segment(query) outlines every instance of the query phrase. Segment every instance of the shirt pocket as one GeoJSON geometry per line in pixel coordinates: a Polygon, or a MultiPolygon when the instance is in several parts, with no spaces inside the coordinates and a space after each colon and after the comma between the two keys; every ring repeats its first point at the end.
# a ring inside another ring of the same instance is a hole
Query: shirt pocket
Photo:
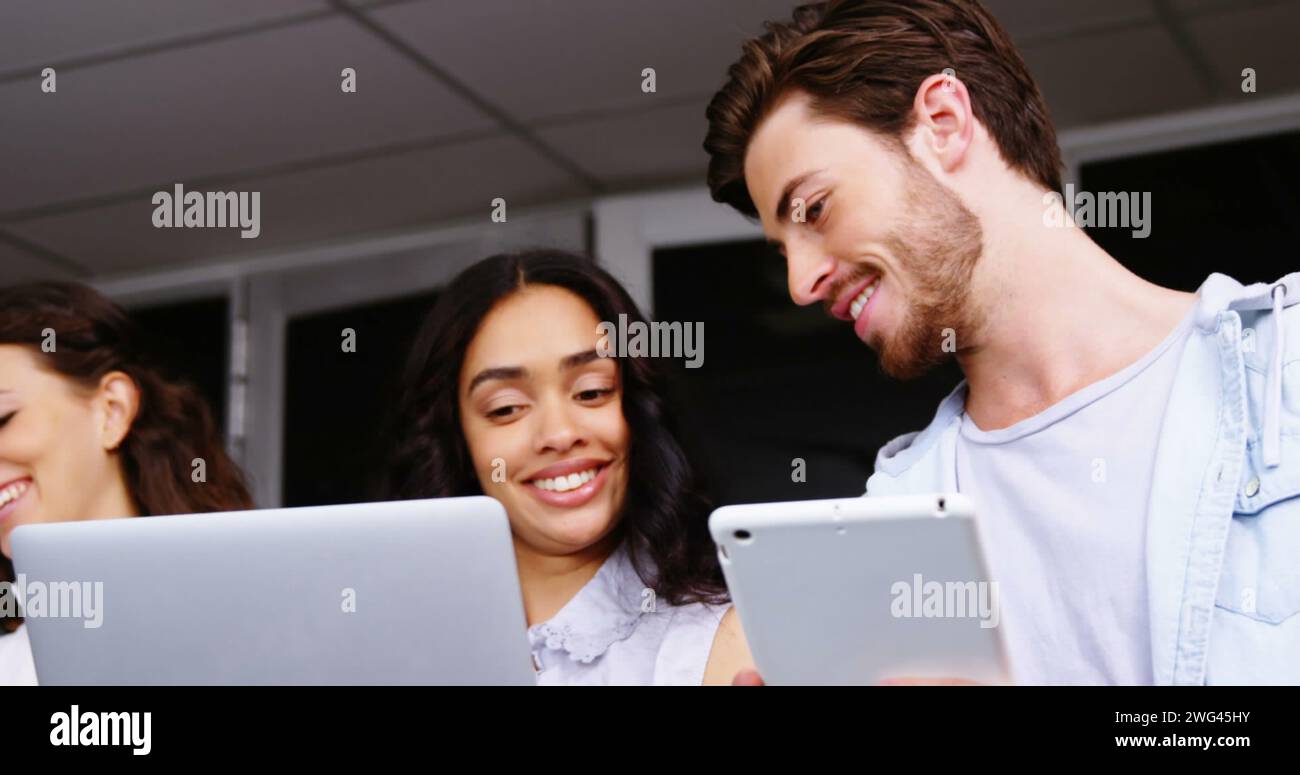
{"type": "Polygon", "coordinates": [[[1240,489],[1228,536],[1216,603],[1218,607],[1259,621],[1277,624],[1300,612],[1300,438],[1283,437],[1283,465],[1261,474],[1248,470],[1244,486],[1240,489]]]}

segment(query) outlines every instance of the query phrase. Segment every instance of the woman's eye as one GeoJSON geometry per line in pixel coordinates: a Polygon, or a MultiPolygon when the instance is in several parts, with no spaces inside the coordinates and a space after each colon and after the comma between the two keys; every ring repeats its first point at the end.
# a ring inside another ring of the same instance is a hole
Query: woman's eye
{"type": "Polygon", "coordinates": [[[497,408],[489,411],[487,414],[489,418],[499,419],[512,416],[519,407],[512,405],[497,408]]]}
{"type": "Polygon", "coordinates": [[[591,389],[578,392],[575,396],[581,401],[593,401],[613,393],[613,388],[605,388],[603,389],[591,389]]]}
{"type": "Polygon", "coordinates": [[[4,426],[7,425],[11,418],[15,416],[17,412],[13,411],[1,417],[0,418],[0,428],[6,427],[4,426]]]}

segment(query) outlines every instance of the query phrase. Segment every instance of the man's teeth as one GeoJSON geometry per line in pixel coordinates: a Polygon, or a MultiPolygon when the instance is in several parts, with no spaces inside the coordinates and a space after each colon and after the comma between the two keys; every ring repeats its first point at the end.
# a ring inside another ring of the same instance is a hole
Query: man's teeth
{"type": "Polygon", "coordinates": [[[561,492],[573,490],[594,479],[598,472],[597,467],[583,471],[559,477],[532,480],[532,484],[543,490],[561,492]]]}
{"type": "Polygon", "coordinates": [[[26,492],[31,483],[25,481],[21,481],[10,485],[0,492],[0,509],[21,497],[26,492]]]}
{"type": "Polygon", "coordinates": [[[874,293],[880,279],[876,277],[852,302],[850,308],[851,317],[856,320],[866,305],[869,299],[874,293]]]}

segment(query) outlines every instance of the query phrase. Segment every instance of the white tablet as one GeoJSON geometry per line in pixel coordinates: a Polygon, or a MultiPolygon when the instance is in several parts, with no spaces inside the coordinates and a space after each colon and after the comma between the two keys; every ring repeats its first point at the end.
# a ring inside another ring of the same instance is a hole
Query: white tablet
{"type": "Polygon", "coordinates": [[[492,498],[474,497],[29,525],[14,529],[13,546],[38,678],[41,684],[280,684],[535,684],[510,529],[503,507],[492,498]]]}
{"type": "Polygon", "coordinates": [[[959,678],[981,683],[1009,683],[1012,678],[1004,649],[997,586],[989,577],[978,540],[971,500],[957,493],[914,496],[858,498],[727,506],[713,512],[709,525],[737,611],[760,673],[768,684],[874,684],[890,678],[959,678]]]}

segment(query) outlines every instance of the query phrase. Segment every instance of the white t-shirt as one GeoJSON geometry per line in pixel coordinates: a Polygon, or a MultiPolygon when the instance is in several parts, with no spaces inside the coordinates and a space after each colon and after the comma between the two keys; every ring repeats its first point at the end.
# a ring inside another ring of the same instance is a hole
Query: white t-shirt
{"type": "Polygon", "coordinates": [[[958,490],[974,497],[981,536],[993,579],[997,581],[1005,637],[1018,684],[1151,684],[1153,680],[1145,561],[1147,510],[1160,425],[1192,319],[1191,313],[1152,351],[1118,373],[1082,389],[1040,413],[1004,429],[982,431],[963,413],[956,451],[958,490]]]}
{"type": "Polygon", "coordinates": [[[12,633],[0,635],[0,686],[37,686],[37,680],[33,658],[25,623],[12,633]]]}

